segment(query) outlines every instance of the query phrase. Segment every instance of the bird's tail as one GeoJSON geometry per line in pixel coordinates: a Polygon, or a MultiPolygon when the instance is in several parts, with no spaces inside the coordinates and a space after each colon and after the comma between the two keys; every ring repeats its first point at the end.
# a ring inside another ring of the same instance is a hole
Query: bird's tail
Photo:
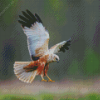
{"type": "Polygon", "coordinates": [[[29,62],[15,62],[14,65],[14,72],[18,79],[24,82],[28,83],[32,83],[32,82],[37,74],[37,70],[31,71],[29,72],[25,71],[24,67],[29,65],[31,63],[29,62]]]}

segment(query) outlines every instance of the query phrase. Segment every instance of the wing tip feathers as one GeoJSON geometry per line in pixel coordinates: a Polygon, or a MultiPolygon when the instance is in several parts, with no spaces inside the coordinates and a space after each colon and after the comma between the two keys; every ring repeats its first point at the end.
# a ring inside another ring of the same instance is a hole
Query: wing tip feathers
{"type": "Polygon", "coordinates": [[[42,23],[42,21],[41,18],[36,13],[33,15],[27,8],[25,13],[25,11],[22,11],[23,16],[19,15],[19,17],[21,20],[18,21],[19,23],[22,24],[23,27],[26,26],[29,27],[29,28],[32,27],[32,23],[34,25],[34,23],[39,22],[39,23],[42,23]],[[23,16],[25,16],[23,17],[23,16]],[[25,20],[25,19],[27,19],[25,20]],[[24,21],[23,21],[24,20],[24,21]]]}

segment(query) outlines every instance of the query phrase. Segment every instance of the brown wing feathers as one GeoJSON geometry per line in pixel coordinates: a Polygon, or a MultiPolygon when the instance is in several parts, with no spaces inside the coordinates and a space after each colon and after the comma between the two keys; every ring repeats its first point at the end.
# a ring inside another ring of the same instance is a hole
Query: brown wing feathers
{"type": "Polygon", "coordinates": [[[36,60],[36,62],[32,61],[30,64],[22,68],[25,69],[26,72],[28,72],[36,70],[38,68],[39,64],[36,60]]]}
{"type": "Polygon", "coordinates": [[[36,61],[32,61],[31,63],[24,67],[22,68],[27,72],[33,71],[38,69],[38,72],[41,72],[43,70],[49,55],[47,55],[43,57],[36,61]]]}
{"type": "Polygon", "coordinates": [[[32,25],[33,24],[37,22],[43,23],[42,22],[42,21],[38,15],[37,14],[33,15],[29,10],[26,10],[26,12],[22,11],[22,13],[24,16],[19,15],[19,18],[22,19],[17,21],[22,25],[23,28],[25,26],[30,28],[32,25]]]}

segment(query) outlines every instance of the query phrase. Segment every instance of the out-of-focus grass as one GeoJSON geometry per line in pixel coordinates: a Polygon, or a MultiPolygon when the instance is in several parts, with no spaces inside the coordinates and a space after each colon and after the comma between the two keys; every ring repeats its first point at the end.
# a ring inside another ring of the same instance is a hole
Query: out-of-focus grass
{"type": "Polygon", "coordinates": [[[29,95],[17,95],[7,94],[5,95],[0,95],[0,100],[38,100],[34,97],[29,95]]]}
{"type": "Polygon", "coordinates": [[[72,95],[65,95],[65,93],[63,97],[62,95],[64,94],[60,95],[62,96],[58,95],[59,96],[52,94],[42,94],[34,96],[30,95],[14,95],[8,94],[4,95],[0,95],[0,100],[100,100],[100,95],[95,93],[90,94],[81,96],[75,96],[75,97],[72,95]]]}

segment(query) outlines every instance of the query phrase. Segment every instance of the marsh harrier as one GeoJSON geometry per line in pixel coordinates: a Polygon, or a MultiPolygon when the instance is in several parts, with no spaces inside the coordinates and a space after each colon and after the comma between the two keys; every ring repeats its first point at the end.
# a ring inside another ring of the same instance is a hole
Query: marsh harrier
{"type": "Polygon", "coordinates": [[[60,51],[65,52],[65,48],[67,50],[69,50],[69,47],[67,46],[70,46],[71,41],[70,39],[66,41],[61,42],[55,45],[49,49],[48,50],[49,34],[48,32],[43,25],[42,21],[39,16],[35,13],[36,14],[32,14],[29,10],[26,10],[26,12],[22,11],[23,16],[19,15],[19,18],[22,19],[17,21],[21,24],[23,30],[27,37],[27,41],[29,53],[32,60],[33,61],[22,62],[16,61],[14,64],[14,72],[17,77],[20,80],[24,82],[31,83],[34,79],[36,75],[41,75],[42,81],[45,81],[46,83],[47,79],[46,81],[44,78],[45,75],[48,79],[48,83],[49,82],[55,82],[51,80],[47,74],[48,69],[49,67],[49,63],[54,62],[58,62],[59,60],[59,56],[54,53],[62,52],[60,51]]]}

